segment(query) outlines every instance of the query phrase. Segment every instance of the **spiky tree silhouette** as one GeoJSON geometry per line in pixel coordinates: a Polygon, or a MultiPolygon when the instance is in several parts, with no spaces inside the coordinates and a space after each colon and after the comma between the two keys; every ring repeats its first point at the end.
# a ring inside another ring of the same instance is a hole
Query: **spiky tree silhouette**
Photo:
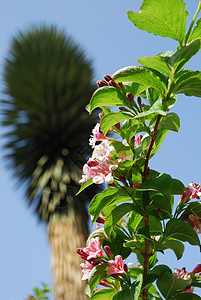
{"type": "Polygon", "coordinates": [[[83,109],[88,102],[94,89],[92,81],[93,73],[90,61],[86,59],[84,52],[62,31],[53,26],[35,27],[24,33],[19,33],[11,42],[4,68],[5,96],[1,103],[3,118],[2,124],[6,129],[4,144],[7,161],[14,172],[15,177],[21,182],[25,182],[26,198],[35,210],[40,219],[47,222],[52,255],[52,264],[54,279],[55,295],[57,300],[79,300],[84,299],[83,286],[80,282],[79,257],[74,250],[84,244],[88,233],[86,203],[95,192],[95,187],[89,188],[78,197],[74,196],[79,187],[79,181],[86,156],[90,151],[86,141],[95,123],[83,109]]]}

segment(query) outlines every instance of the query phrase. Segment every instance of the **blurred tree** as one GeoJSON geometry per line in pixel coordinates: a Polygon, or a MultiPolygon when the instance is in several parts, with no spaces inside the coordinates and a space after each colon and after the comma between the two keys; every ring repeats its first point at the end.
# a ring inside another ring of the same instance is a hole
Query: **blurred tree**
{"type": "Polygon", "coordinates": [[[20,33],[12,40],[4,68],[5,96],[1,103],[3,118],[2,125],[6,128],[5,139],[6,156],[9,167],[14,170],[14,174],[20,183],[24,183],[27,199],[41,220],[47,221],[51,246],[55,296],[57,300],[80,300],[85,298],[80,278],[81,274],[79,267],[80,261],[75,249],[84,245],[88,234],[88,216],[85,208],[87,202],[95,192],[95,187],[90,188],[75,198],[79,185],[83,165],[91,150],[86,142],[95,123],[83,109],[88,103],[94,89],[92,82],[93,73],[90,61],[86,59],[85,55],[77,45],[62,31],[57,30],[54,26],[35,27],[24,33],[20,33]]]}

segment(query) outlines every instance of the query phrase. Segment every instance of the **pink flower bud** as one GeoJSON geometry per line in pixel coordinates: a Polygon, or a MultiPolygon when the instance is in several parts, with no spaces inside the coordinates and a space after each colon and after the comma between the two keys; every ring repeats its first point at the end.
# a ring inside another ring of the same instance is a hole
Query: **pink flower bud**
{"type": "Polygon", "coordinates": [[[113,126],[118,130],[120,130],[121,126],[120,128],[120,123],[118,123],[113,126]]]}
{"type": "Polygon", "coordinates": [[[106,75],[105,74],[104,78],[108,83],[110,80],[114,80],[113,79],[110,75],[106,75]]]}
{"type": "Polygon", "coordinates": [[[113,257],[113,255],[109,246],[107,245],[103,247],[105,248],[104,249],[105,253],[112,257],[113,257]]]}
{"type": "Polygon", "coordinates": [[[118,85],[122,88],[124,88],[124,86],[122,82],[119,82],[118,85]]]}
{"type": "Polygon", "coordinates": [[[101,217],[99,216],[96,221],[97,223],[104,224],[105,222],[105,220],[101,217]]]}
{"type": "Polygon", "coordinates": [[[184,194],[180,196],[180,201],[184,203],[187,201],[185,200],[187,200],[191,197],[192,193],[191,189],[188,187],[186,188],[185,189],[185,190],[184,194]]]}
{"type": "Polygon", "coordinates": [[[109,86],[117,87],[117,86],[114,80],[110,80],[109,82],[109,86]]]}
{"type": "Polygon", "coordinates": [[[134,104],[134,97],[133,96],[130,92],[126,94],[126,96],[130,103],[134,104]]]}
{"type": "Polygon", "coordinates": [[[125,107],[121,106],[117,107],[120,109],[118,110],[125,111],[125,107]]]}
{"type": "Polygon", "coordinates": [[[136,146],[140,146],[142,137],[144,137],[142,135],[138,135],[135,139],[136,146]]]}
{"type": "Polygon", "coordinates": [[[200,273],[201,271],[201,264],[198,264],[193,270],[191,273],[191,274],[200,273]]]}
{"type": "Polygon", "coordinates": [[[98,87],[103,87],[108,85],[108,83],[104,80],[98,80],[96,83],[98,87]]]}

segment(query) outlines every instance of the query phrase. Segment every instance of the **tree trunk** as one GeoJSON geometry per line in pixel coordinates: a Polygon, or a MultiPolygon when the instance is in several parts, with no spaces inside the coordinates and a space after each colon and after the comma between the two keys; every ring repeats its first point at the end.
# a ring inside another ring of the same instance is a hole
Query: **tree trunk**
{"type": "Polygon", "coordinates": [[[49,223],[49,238],[51,246],[51,262],[54,280],[54,292],[56,300],[86,300],[87,298],[84,292],[86,282],[81,280],[82,272],[79,266],[80,263],[83,262],[80,257],[76,252],[76,248],[84,247],[88,236],[88,223],[87,225],[88,218],[86,213],[82,214],[78,214],[73,207],[68,208],[68,214],[60,215],[53,215],[49,223]]]}

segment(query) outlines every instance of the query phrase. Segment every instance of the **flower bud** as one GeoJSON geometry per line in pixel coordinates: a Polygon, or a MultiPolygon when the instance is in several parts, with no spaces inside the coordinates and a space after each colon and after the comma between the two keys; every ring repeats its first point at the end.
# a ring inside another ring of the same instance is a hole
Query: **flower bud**
{"type": "Polygon", "coordinates": [[[128,272],[128,268],[126,264],[124,264],[124,270],[127,274],[128,272]]]}
{"type": "Polygon", "coordinates": [[[113,126],[118,130],[120,130],[120,123],[118,123],[113,126]]]}
{"type": "Polygon", "coordinates": [[[201,271],[201,264],[198,264],[193,270],[191,273],[191,274],[200,273],[201,271]]]}
{"type": "Polygon", "coordinates": [[[121,106],[117,107],[120,109],[118,110],[125,111],[125,107],[121,106]]]}
{"type": "Polygon", "coordinates": [[[104,78],[108,83],[110,80],[114,80],[113,79],[110,75],[106,75],[105,74],[104,78]]]}
{"type": "Polygon", "coordinates": [[[124,88],[124,86],[122,82],[119,82],[118,85],[122,88],[124,88]]]}
{"type": "Polygon", "coordinates": [[[103,87],[108,85],[108,83],[104,80],[98,80],[96,83],[98,87],[103,87]]]}
{"type": "Polygon", "coordinates": [[[117,87],[117,86],[114,80],[110,80],[109,82],[109,86],[117,87]]]}
{"type": "Polygon", "coordinates": [[[141,102],[141,97],[138,96],[137,99],[138,105],[141,106],[142,100],[141,102]]]}
{"type": "Polygon", "coordinates": [[[130,92],[126,94],[126,96],[130,103],[134,104],[134,97],[133,96],[130,92]]]}
{"type": "Polygon", "coordinates": [[[105,247],[104,245],[104,250],[106,254],[107,254],[111,257],[113,257],[113,255],[109,246],[107,244],[105,247]]]}
{"type": "Polygon", "coordinates": [[[100,164],[96,161],[88,161],[87,164],[89,167],[94,167],[100,164]]]}
{"type": "Polygon", "coordinates": [[[119,176],[119,181],[120,181],[124,184],[126,184],[126,180],[125,177],[121,176],[119,176]]]}
{"type": "Polygon", "coordinates": [[[97,223],[104,224],[105,222],[105,221],[100,215],[96,220],[97,223]]]}

